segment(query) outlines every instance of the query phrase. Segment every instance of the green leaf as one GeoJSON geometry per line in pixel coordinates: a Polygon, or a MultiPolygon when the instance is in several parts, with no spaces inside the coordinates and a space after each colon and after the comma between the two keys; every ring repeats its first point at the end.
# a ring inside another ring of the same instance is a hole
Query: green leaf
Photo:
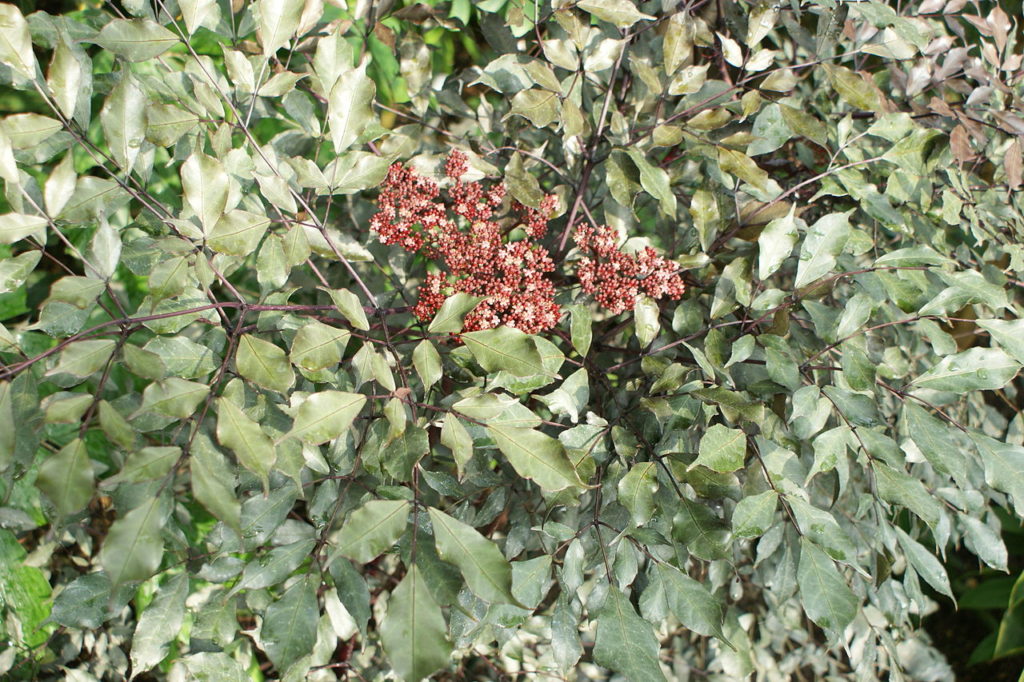
{"type": "Polygon", "coordinates": [[[827,552],[831,558],[855,566],[856,552],[853,543],[832,514],[825,510],[820,509],[795,496],[787,496],[786,500],[796,519],[797,524],[801,532],[807,539],[812,540],[827,552]]]}
{"type": "Polygon", "coordinates": [[[245,378],[264,388],[286,393],[294,383],[294,373],[284,351],[276,345],[249,334],[245,334],[239,340],[235,360],[238,371],[245,378]]]}
{"type": "Polygon", "coordinates": [[[597,623],[593,655],[595,662],[623,675],[628,679],[650,681],[666,679],[659,664],[659,645],[652,626],[638,615],[627,597],[612,584],[608,589],[608,594],[602,608],[594,615],[597,623]]]}
{"type": "Polygon", "coordinates": [[[120,470],[117,474],[102,481],[102,487],[109,488],[123,482],[135,483],[156,480],[164,477],[178,461],[181,457],[181,448],[176,446],[149,446],[130,452],[120,470]]]}
{"type": "Polygon", "coordinates": [[[111,92],[105,101],[100,113],[100,121],[108,146],[115,161],[125,173],[130,173],[139,154],[144,138],[146,119],[147,99],[135,79],[130,74],[125,74],[111,92]]]}
{"type": "Polygon", "coordinates": [[[162,561],[164,548],[161,530],[164,524],[160,498],[153,495],[112,524],[104,541],[99,556],[100,563],[115,585],[131,581],[147,579],[157,572],[162,561]]]}
{"type": "Polygon", "coordinates": [[[36,484],[39,488],[52,502],[62,517],[82,510],[91,500],[95,487],[92,463],[88,455],[85,442],[79,437],[70,442],[57,453],[48,457],[40,464],[36,484]]]}
{"type": "Polygon", "coordinates": [[[733,533],[736,537],[745,538],[751,538],[763,535],[773,524],[778,501],[778,493],[774,490],[767,490],[758,494],[745,497],[738,502],[732,516],[733,533]]]}
{"type": "Polygon", "coordinates": [[[962,514],[959,518],[966,532],[965,536],[970,549],[989,566],[999,571],[1008,572],[1008,550],[1000,535],[981,519],[962,514]]]}
{"type": "MultiPolygon", "coordinates": [[[[15,459],[16,445],[17,446],[11,383],[4,381],[0,383],[0,472],[5,471],[15,459]]],[[[470,448],[472,443],[470,440],[470,448]]]]}
{"type": "Polygon", "coordinates": [[[656,302],[648,296],[640,296],[634,306],[634,326],[637,339],[641,347],[646,348],[657,336],[660,329],[660,310],[656,302]]]}
{"type": "Polygon", "coordinates": [[[669,564],[659,563],[657,567],[659,577],[662,582],[669,607],[678,620],[688,629],[701,635],[714,636],[723,641],[728,642],[722,629],[724,614],[721,602],[702,584],[669,564]]]}
{"type": "Polygon", "coordinates": [[[309,557],[317,541],[311,538],[301,540],[274,548],[247,563],[240,580],[231,590],[231,594],[235,594],[244,589],[253,590],[274,586],[283,582],[309,557]]]}
{"type": "Polygon", "coordinates": [[[216,234],[217,244],[235,243],[243,240],[250,244],[250,249],[234,255],[248,255],[254,248],[259,239],[237,240],[230,239],[240,233],[244,235],[248,225],[257,220],[267,220],[259,216],[239,211],[231,214],[239,214],[237,218],[230,220],[223,227],[217,224],[226,209],[230,184],[229,176],[219,160],[199,152],[194,152],[181,166],[180,171],[182,187],[186,201],[212,240],[216,234]]]}
{"type": "Polygon", "coordinates": [[[984,466],[986,484],[1012,497],[1015,510],[1019,516],[1024,516],[1024,447],[1009,443],[1002,442],[972,431],[969,435],[979,452],[984,466]]]}
{"type": "Polygon", "coordinates": [[[1024,319],[1008,320],[989,319],[985,320],[977,320],[977,325],[988,332],[997,343],[1002,348],[1018,362],[1024,364],[1024,319]]]}
{"type": "Polygon", "coordinates": [[[409,502],[402,500],[371,500],[350,514],[335,537],[333,543],[338,553],[361,564],[368,563],[393,546],[405,532],[410,506],[409,502]]]}
{"type": "Polygon", "coordinates": [[[656,18],[640,12],[631,0],[581,0],[576,6],[600,19],[613,24],[619,28],[628,28],[640,20],[652,20],[656,18]]]}
{"type": "MultiPolygon", "coordinates": [[[[295,33],[298,27],[303,8],[303,2],[299,0],[260,0],[256,5],[256,12],[258,16],[259,36],[264,55],[268,57],[273,56],[281,47],[285,46],[295,33]]],[[[283,672],[284,668],[278,668],[283,672]]]]}
{"type": "Polygon", "coordinates": [[[160,336],[151,340],[146,344],[145,349],[159,358],[168,373],[185,378],[196,379],[204,378],[216,370],[222,360],[209,348],[180,335],[178,336],[160,336]]]}
{"type": "Polygon", "coordinates": [[[693,556],[709,561],[717,559],[723,559],[731,555],[730,549],[732,536],[728,525],[704,504],[699,504],[684,498],[680,500],[680,510],[673,519],[673,538],[682,543],[693,556]]]}
{"type": "Polygon", "coordinates": [[[581,368],[566,378],[558,388],[546,395],[533,396],[548,406],[555,415],[567,414],[574,424],[578,422],[580,411],[585,411],[590,399],[589,378],[587,371],[581,368]]]}
{"type": "Polygon", "coordinates": [[[827,631],[838,634],[853,620],[859,607],[859,601],[849,587],[831,558],[804,536],[800,541],[801,553],[798,567],[797,580],[799,586],[801,602],[808,617],[815,623],[827,631]]]}
{"type": "Polygon", "coordinates": [[[992,390],[1002,388],[1014,378],[1022,365],[998,348],[986,348],[974,347],[960,353],[943,357],[936,365],[913,381],[912,386],[940,391],[949,391],[961,394],[981,390],[992,390]]]}
{"type": "Polygon", "coordinates": [[[174,145],[180,138],[193,130],[199,123],[199,117],[195,114],[172,104],[154,103],[150,102],[147,106],[145,112],[145,136],[147,140],[158,146],[167,147],[174,145]]]}
{"type": "Polygon", "coordinates": [[[234,468],[227,459],[214,445],[210,438],[203,433],[199,433],[194,441],[189,460],[192,488],[196,501],[203,505],[212,514],[241,535],[240,517],[242,507],[235,493],[235,479],[234,468]]]}
{"type": "Polygon", "coordinates": [[[0,120],[0,132],[6,134],[14,150],[22,150],[32,148],[47,140],[63,128],[62,123],[53,118],[34,113],[12,114],[0,120]]]}
{"type": "MultiPolygon", "coordinates": [[[[47,84],[60,112],[68,119],[73,118],[81,103],[86,100],[91,92],[91,71],[87,72],[88,58],[80,48],[71,48],[66,40],[58,39],[47,75],[47,84]]],[[[50,211],[55,214],[60,211],[50,211]]]]}
{"type": "Polygon", "coordinates": [[[19,288],[33,271],[41,258],[41,251],[31,250],[9,259],[0,260],[0,294],[12,292],[19,288]]]}
{"type": "Polygon", "coordinates": [[[443,376],[442,360],[433,343],[426,339],[418,343],[412,354],[414,367],[424,386],[424,391],[428,390],[432,385],[439,381],[443,376]]]}
{"type": "Polygon", "coordinates": [[[457,333],[462,330],[463,318],[487,297],[472,296],[463,292],[457,292],[444,301],[428,327],[428,333],[457,333]]]}
{"type": "Polygon", "coordinates": [[[566,306],[570,314],[570,332],[571,340],[574,350],[582,357],[586,357],[591,345],[592,339],[592,318],[589,309],[581,305],[566,306]]]}
{"type": "Polygon", "coordinates": [[[899,542],[905,553],[907,560],[917,573],[923,577],[935,590],[955,601],[946,570],[935,556],[921,544],[912,538],[901,528],[893,526],[899,542]]]}
{"type": "Polygon", "coordinates": [[[537,209],[545,196],[536,178],[525,170],[521,153],[514,152],[505,169],[505,181],[509,191],[515,199],[525,206],[537,209]]]}
{"type": "Polygon", "coordinates": [[[650,163],[640,150],[635,147],[630,147],[626,153],[638,168],[641,185],[646,192],[658,200],[661,213],[670,219],[674,219],[677,211],[677,199],[672,191],[669,176],[665,170],[650,163]]]}
{"type": "Polygon", "coordinates": [[[299,406],[292,430],[288,433],[288,437],[294,437],[313,445],[318,445],[336,438],[347,430],[366,403],[365,395],[335,391],[323,391],[310,396],[299,406]]]}
{"type": "Polygon", "coordinates": [[[442,560],[455,564],[463,574],[469,588],[481,599],[494,603],[517,604],[511,592],[512,578],[511,566],[494,543],[483,536],[472,527],[457,520],[430,506],[428,510],[433,527],[437,551],[442,560]]]}
{"type": "Polygon", "coordinates": [[[655,462],[643,462],[634,465],[619,481],[617,485],[619,502],[630,512],[633,523],[636,527],[645,526],[653,516],[654,510],[654,501],[653,497],[658,488],[657,475],[657,466],[655,462]]]}
{"type": "Polygon", "coordinates": [[[28,25],[17,6],[5,3],[0,5],[0,64],[7,65],[22,76],[30,80],[35,78],[36,62],[32,47],[31,38],[28,25]]]}
{"type": "Polygon", "coordinates": [[[758,268],[758,278],[764,280],[776,272],[786,258],[790,256],[796,243],[800,227],[807,228],[804,222],[795,216],[796,204],[793,204],[785,217],[772,220],[761,232],[758,238],[759,253],[758,268]]]}
{"type": "Polygon", "coordinates": [[[851,230],[849,218],[853,210],[842,213],[831,213],[819,219],[808,230],[801,248],[796,280],[793,286],[800,288],[817,280],[832,271],[838,257],[850,236],[851,230]]]}
{"type": "Polygon", "coordinates": [[[234,452],[240,464],[258,476],[262,482],[265,490],[269,487],[269,474],[277,460],[277,452],[273,442],[262,430],[258,424],[250,418],[227,397],[216,399],[218,416],[216,427],[217,438],[220,443],[234,452]]]}
{"type": "Polygon", "coordinates": [[[441,609],[430,593],[418,567],[414,563],[388,599],[387,612],[380,626],[381,642],[395,673],[406,682],[416,682],[431,675],[448,663],[452,648],[446,634],[447,629],[441,609]]]}
{"type": "Polygon", "coordinates": [[[715,195],[705,189],[698,189],[692,196],[688,210],[699,238],[701,249],[705,251],[709,248],[718,231],[721,220],[720,210],[715,195]]]}
{"type": "Polygon", "coordinates": [[[876,92],[864,77],[845,67],[826,63],[822,65],[831,83],[840,96],[855,108],[871,111],[879,110],[879,101],[876,92]]]}
{"type": "Polygon", "coordinates": [[[942,515],[942,507],[936,499],[919,480],[901,471],[894,469],[879,461],[875,461],[872,466],[876,477],[876,483],[879,497],[887,502],[905,507],[924,521],[934,530],[942,515]]]}
{"type": "Polygon", "coordinates": [[[162,381],[152,383],[144,389],[142,405],[139,412],[150,411],[181,419],[186,419],[193,416],[199,404],[205,399],[209,392],[209,385],[188,381],[173,376],[162,381]]]}
{"type": "Polygon", "coordinates": [[[375,82],[366,75],[366,61],[358,67],[342,71],[330,88],[328,99],[327,122],[335,153],[340,154],[355,144],[371,122],[375,120],[372,107],[376,89],[375,82]]]}
{"type": "Polygon", "coordinates": [[[330,368],[335,366],[339,363],[350,338],[350,331],[331,326],[315,320],[310,320],[298,331],[293,339],[289,356],[292,363],[307,370],[314,371],[330,368]]]}
{"type": "Polygon", "coordinates": [[[495,441],[498,447],[518,474],[537,483],[543,490],[551,492],[573,488],[582,488],[584,485],[565,451],[564,447],[559,441],[533,429],[508,426],[503,424],[489,424],[487,428],[488,433],[495,441]]]}
{"type": "Polygon", "coordinates": [[[718,163],[722,171],[729,173],[763,191],[767,190],[767,183],[769,179],[767,172],[763,170],[748,156],[741,152],[723,147],[718,147],[718,163]]]}
{"type": "Polygon", "coordinates": [[[96,44],[131,62],[145,61],[160,55],[178,42],[178,37],[166,28],[149,19],[138,18],[128,20],[116,19],[106,24],[95,39],[96,44]]]}
{"type": "Polygon", "coordinates": [[[501,326],[493,329],[464,333],[461,337],[481,367],[488,372],[506,371],[517,377],[529,377],[537,375],[551,375],[544,368],[540,353],[533,339],[522,331],[511,327],[501,326]]]}
{"type": "Polygon", "coordinates": [[[388,157],[360,151],[347,151],[330,163],[323,171],[326,181],[325,190],[318,189],[318,194],[337,194],[348,195],[355,194],[363,190],[379,186],[384,180],[391,165],[392,159],[388,157]]]}
{"type": "MultiPolygon", "coordinates": [[[[143,349],[131,343],[126,343],[122,350],[124,362],[130,372],[142,378],[154,381],[158,381],[167,377],[168,372],[161,355],[151,350],[143,349]]],[[[157,339],[163,339],[168,337],[157,337],[157,339]]]]}
{"type": "Polygon", "coordinates": [[[101,570],[79,576],[66,586],[55,598],[51,615],[54,622],[64,626],[91,629],[99,628],[104,621],[107,608],[112,599],[110,578],[101,570]]]}
{"type": "Polygon", "coordinates": [[[180,660],[190,679],[200,682],[251,682],[251,678],[241,664],[226,653],[218,652],[203,652],[183,656],[180,660]]]}
{"type": "Polygon", "coordinates": [[[320,613],[313,577],[306,576],[292,583],[281,597],[269,605],[264,613],[260,635],[263,649],[277,670],[283,672],[303,656],[312,653],[317,637],[317,625],[320,613]]]}
{"type": "MultiPolygon", "coordinates": [[[[209,213],[203,219],[204,226],[211,227],[207,241],[211,249],[220,253],[242,257],[248,256],[254,252],[266,233],[271,221],[268,217],[238,209],[232,210],[222,216],[217,211],[218,206],[223,210],[224,204],[218,202],[218,196],[212,196],[216,188],[207,187],[199,191],[205,194],[194,194],[197,203],[190,204],[202,219],[203,214],[198,212],[196,206],[209,213]],[[214,223],[206,223],[212,219],[214,223]]],[[[224,199],[227,196],[225,187],[224,199]]]]}
{"type": "Polygon", "coordinates": [[[215,0],[179,0],[178,5],[189,35],[194,34],[199,27],[205,25],[212,29],[216,27],[217,20],[220,16],[220,10],[215,0]]]}
{"type": "Polygon", "coordinates": [[[465,467],[471,459],[473,454],[473,441],[466,429],[454,414],[449,413],[445,416],[440,435],[441,444],[451,449],[457,468],[460,481],[465,473],[465,467]]]}
{"type": "Polygon", "coordinates": [[[32,235],[39,237],[40,242],[45,243],[45,237],[42,236],[48,223],[44,217],[14,213],[0,214],[0,244],[12,244],[32,235]]]}
{"type": "Polygon", "coordinates": [[[45,376],[52,376],[58,374],[67,374],[83,379],[102,369],[109,359],[117,345],[115,341],[110,339],[81,340],[68,346],[61,352],[58,364],[48,371],[45,376]]]}
{"type": "Polygon", "coordinates": [[[165,658],[169,649],[169,643],[176,639],[183,624],[185,612],[185,600],[189,593],[189,578],[187,573],[179,573],[161,584],[153,601],[147,606],[138,619],[132,641],[130,655],[132,666],[131,679],[153,668],[165,658]]]}
{"type": "Polygon", "coordinates": [[[508,116],[518,115],[528,119],[535,128],[544,128],[559,119],[560,108],[558,94],[547,90],[536,88],[532,88],[515,93],[511,101],[511,107],[508,116]]]}
{"type": "Polygon", "coordinates": [[[346,289],[331,289],[327,291],[331,297],[334,304],[340,313],[358,330],[366,331],[370,329],[370,326],[361,302],[355,294],[346,289]]]}
{"type": "Polygon", "coordinates": [[[687,468],[691,470],[698,466],[703,466],[721,473],[728,473],[743,467],[746,454],[746,434],[740,429],[731,429],[720,424],[715,424],[707,429],[701,439],[699,446],[697,459],[687,468]]]}

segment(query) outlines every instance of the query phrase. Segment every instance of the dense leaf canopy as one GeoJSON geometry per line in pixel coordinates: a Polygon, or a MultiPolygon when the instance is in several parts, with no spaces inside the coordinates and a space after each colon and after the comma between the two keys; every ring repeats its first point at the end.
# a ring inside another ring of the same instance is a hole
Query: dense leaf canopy
{"type": "MultiPolygon", "coordinates": [[[[0,253],[0,676],[10,679],[405,679],[546,679],[951,679],[950,668],[921,628],[922,617],[957,596],[946,562],[955,552],[995,571],[1016,570],[1001,535],[1024,517],[1024,311],[1023,49],[1020,2],[679,2],[671,0],[345,2],[313,0],[128,0],[57,14],[0,4],[0,253]]],[[[1021,650],[1024,628],[1003,627],[988,645],[989,657],[1021,650]]]]}

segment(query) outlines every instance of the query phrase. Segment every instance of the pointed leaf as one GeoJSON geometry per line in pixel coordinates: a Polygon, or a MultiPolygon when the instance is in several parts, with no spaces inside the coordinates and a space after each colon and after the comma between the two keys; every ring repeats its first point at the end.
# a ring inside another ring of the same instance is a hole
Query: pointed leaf
{"type": "Polygon", "coordinates": [[[268,606],[264,614],[260,635],[263,649],[278,671],[287,671],[290,666],[300,658],[312,652],[317,638],[317,629],[320,613],[316,592],[312,577],[306,576],[292,584],[279,599],[268,606]]]}
{"type": "Polygon", "coordinates": [[[164,519],[161,509],[160,498],[154,496],[145,501],[112,524],[100,551],[99,561],[115,586],[125,582],[147,579],[157,572],[162,561],[164,547],[161,535],[164,519]]]}
{"type": "Polygon", "coordinates": [[[171,577],[160,586],[153,601],[149,604],[138,619],[133,638],[130,655],[132,664],[131,680],[140,674],[153,668],[165,658],[169,649],[169,643],[176,639],[182,627],[185,611],[185,601],[188,594],[189,582],[188,573],[181,573],[171,577]]]}
{"type": "Polygon", "coordinates": [[[535,481],[543,490],[551,492],[571,488],[580,488],[584,486],[566,453],[564,447],[559,441],[536,430],[491,423],[487,426],[487,430],[509,462],[520,476],[535,481]]]}
{"type": "Polygon", "coordinates": [[[149,60],[161,54],[178,42],[178,37],[166,28],[147,18],[138,18],[128,20],[116,19],[105,25],[95,40],[100,46],[132,62],[149,60]]]}
{"type": "Polygon", "coordinates": [[[658,574],[663,584],[669,607],[678,620],[688,629],[706,636],[715,636],[723,641],[727,641],[723,632],[724,614],[721,602],[703,585],[673,566],[666,564],[658,564],[658,574]]]}
{"type": "Polygon", "coordinates": [[[75,438],[57,453],[46,458],[39,467],[36,485],[52,501],[60,515],[64,516],[80,511],[89,503],[95,488],[92,463],[88,455],[85,443],[81,438],[75,438]]]}
{"type": "Polygon", "coordinates": [[[824,629],[836,633],[840,632],[855,618],[859,603],[831,558],[805,537],[800,540],[801,550],[797,579],[802,604],[807,615],[812,621],[824,629]]]}
{"type": "Polygon", "coordinates": [[[28,25],[17,6],[8,3],[0,4],[0,63],[8,66],[25,78],[30,79],[35,79],[35,66],[36,62],[32,47],[31,38],[28,25]]]}
{"type": "Polygon", "coordinates": [[[649,682],[666,679],[658,661],[659,644],[651,625],[637,614],[629,600],[618,588],[612,585],[601,609],[595,615],[597,624],[593,655],[595,662],[623,675],[628,679],[649,682]]]}
{"type": "Polygon", "coordinates": [[[381,642],[396,675],[407,682],[416,682],[431,675],[448,663],[452,648],[447,638],[447,627],[440,607],[431,595],[418,567],[414,564],[389,598],[387,612],[380,626],[381,642]]]}
{"type": "Polygon", "coordinates": [[[298,438],[307,443],[317,445],[333,440],[347,430],[366,402],[366,397],[360,394],[332,391],[323,391],[308,397],[299,407],[293,427],[287,436],[298,438]]]}
{"type": "Polygon", "coordinates": [[[446,332],[457,333],[461,331],[463,318],[479,304],[485,297],[472,296],[463,292],[458,292],[445,299],[428,328],[429,333],[442,333],[446,332]]]}
{"type": "Polygon", "coordinates": [[[526,377],[551,374],[544,368],[539,350],[531,337],[517,329],[505,326],[501,326],[494,329],[465,333],[461,337],[481,367],[488,372],[506,371],[517,377],[526,377]]]}
{"type": "Polygon", "coordinates": [[[334,544],[338,553],[359,563],[368,563],[395,544],[405,531],[410,507],[409,502],[402,500],[371,500],[350,514],[334,538],[334,544]]]}
{"type": "Polygon", "coordinates": [[[216,428],[217,438],[220,443],[233,451],[240,464],[258,476],[263,483],[265,490],[268,486],[268,477],[277,459],[277,453],[273,441],[265,434],[257,423],[250,418],[228,398],[218,398],[217,403],[218,416],[216,428]]]}
{"type": "Polygon", "coordinates": [[[619,502],[630,512],[634,525],[638,527],[646,525],[652,517],[654,512],[654,493],[658,490],[657,473],[657,466],[655,462],[643,462],[635,465],[620,479],[617,485],[619,502]]]}
{"type": "Polygon", "coordinates": [[[294,382],[294,373],[284,351],[274,344],[249,334],[244,334],[239,341],[235,359],[238,371],[245,378],[264,388],[281,392],[287,392],[294,382]]]}
{"type": "Polygon", "coordinates": [[[746,434],[740,429],[731,429],[720,424],[715,424],[707,429],[700,441],[698,458],[689,466],[688,471],[698,466],[704,466],[720,473],[729,473],[743,467],[746,451],[746,434]]]}
{"type": "MultiPolygon", "coordinates": [[[[186,201],[212,239],[217,234],[218,244],[231,241],[229,238],[239,233],[245,234],[245,228],[261,217],[242,212],[242,216],[232,221],[218,232],[215,227],[224,212],[227,201],[230,182],[228,175],[220,161],[200,152],[195,152],[182,165],[180,171],[182,187],[186,201]]],[[[245,243],[251,244],[251,248],[237,255],[248,255],[258,242],[258,236],[256,240],[244,239],[245,243]]]]}
{"type": "Polygon", "coordinates": [[[516,604],[511,592],[512,573],[510,565],[493,542],[483,536],[472,527],[457,520],[432,507],[428,511],[432,522],[437,550],[442,560],[455,564],[461,571],[470,589],[480,598],[490,602],[516,604]]]}

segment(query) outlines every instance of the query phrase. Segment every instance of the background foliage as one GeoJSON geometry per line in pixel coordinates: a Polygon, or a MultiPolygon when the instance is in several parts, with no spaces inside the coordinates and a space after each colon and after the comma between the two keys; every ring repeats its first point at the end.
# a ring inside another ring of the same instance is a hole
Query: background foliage
{"type": "MultiPolygon", "coordinates": [[[[0,625],[5,641],[0,670],[8,679],[296,679],[594,677],[616,674],[628,679],[950,679],[949,667],[921,629],[922,617],[963,591],[962,570],[1017,571],[1001,535],[1018,533],[1024,505],[1024,422],[1021,417],[1024,88],[1020,2],[677,2],[662,0],[379,2],[135,0],[59,13],[0,3],[0,98],[11,113],[0,120],[0,625]],[[453,296],[430,323],[410,315],[431,262],[379,241],[369,228],[377,188],[394,161],[439,180],[450,149],[468,153],[474,179],[498,179],[527,207],[558,197],[548,236],[562,318],[557,328],[532,337],[506,327],[457,335],[475,300],[453,296]],[[681,301],[640,299],[633,311],[609,315],[574,280],[573,226],[611,225],[631,252],[650,244],[677,262],[689,286],[681,301]]],[[[1014,574],[972,603],[1006,610],[976,660],[1015,654],[1024,646],[1021,585],[1014,574]]]]}

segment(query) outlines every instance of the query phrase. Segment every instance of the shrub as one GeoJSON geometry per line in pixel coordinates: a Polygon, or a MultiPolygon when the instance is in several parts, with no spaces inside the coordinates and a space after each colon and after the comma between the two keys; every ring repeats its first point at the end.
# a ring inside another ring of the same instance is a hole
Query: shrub
{"type": "MultiPolygon", "coordinates": [[[[951,0],[804,4],[498,0],[420,4],[155,0],[49,14],[0,5],[0,95],[14,112],[0,121],[0,519],[3,673],[11,679],[83,678],[260,679],[576,677],[759,679],[943,679],[950,671],[921,628],[921,618],[954,594],[943,561],[957,547],[1002,572],[1010,567],[997,513],[1024,513],[1024,423],[1019,416],[1024,325],[1020,318],[1023,97],[1019,25],[999,5],[951,0]]],[[[1011,653],[1020,643],[1010,628],[992,650],[1011,653]]]]}

